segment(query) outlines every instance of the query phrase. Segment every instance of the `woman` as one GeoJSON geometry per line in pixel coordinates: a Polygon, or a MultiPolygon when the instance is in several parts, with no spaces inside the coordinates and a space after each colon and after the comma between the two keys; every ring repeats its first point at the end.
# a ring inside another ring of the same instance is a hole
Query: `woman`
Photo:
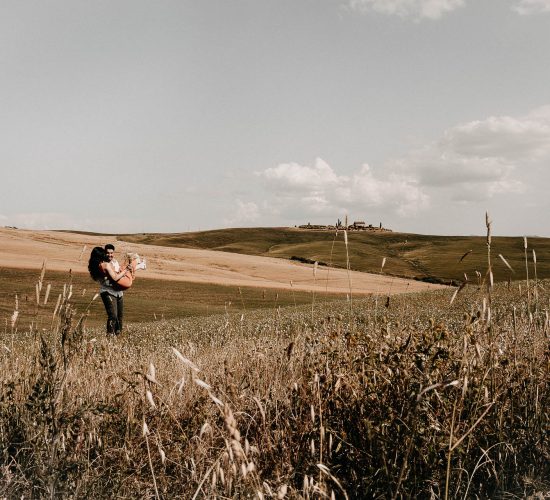
{"type": "Polygon", "coordinates": [[[92,279],[100,283],[100,293],[107,315],[107,333],[118,335],[122,332],[123,306],[123,290],[127,289],[133,284],[135,269],[146,269],[145,262],[140,262],[138,254],[128,254],[128,264],[120,272],[116,272],[109,260],[105,249],[101,247],[94,247],[91,253],[88,265],[88,269],[92,279]]]}
{"type": "Polygon", "coordinates": [[[117,273],[108,260],[106,251],[101,247],[94,247],[89,260],[88,269],[92,278],[100,283],[109,282],[117,284],[112,288],[125,290],[131,287],[135,278],[135,271],[138,269],[146,269],[145,259],[141,260],[138,254],[132,253],[127,254],[127,265],[122,271],[117,273]]]}

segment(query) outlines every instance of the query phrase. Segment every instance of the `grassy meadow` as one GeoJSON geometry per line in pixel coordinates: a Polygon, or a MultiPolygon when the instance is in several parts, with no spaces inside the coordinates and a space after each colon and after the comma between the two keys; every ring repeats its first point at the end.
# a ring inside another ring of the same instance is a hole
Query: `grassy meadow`
{"type": "MultiPolygon", "coordinates": [[[[6,320],[0,343],[0,498],[275,498],[308,499],[341,498],[545,498],[550,497],[550,280],[541,279],[541,265],[527,249],[529,279],[498,283],[492,277],[502,262],[489,236],[485,245],[485,263],[491,261],[489,272],[480,260],[481,279],[446,290],[389,297],[385,295],[348,299],[215,286],[141,279],[127,295],[127,326],[121,338],[105,337],[103,305],[93,298],[97,286],[85,275],[3,269],[0,275],[1,308],[6,320]],[[35,288],[37,281],[43,282],[38,307],[35,288]],[[49,300],[44,304],[46,285],[50,284],[49,300]]],[[[519,256],[505,255],[518,274],[525,255],[522,239],[519,256]]],[[[436,255],[451,255],[434,244],[436,255]]]]}
{"type": "MultiPolygon", "coordinates": [[[[208,315],[229,312],[245,312],[250,309],[275,309],[280,306],[311,304],[313,299],[311,293],[307,292],[256,288],[157,280],[140,277],[135,286],[125,293],[125,321],[129,323],[151,322],[156,320],[208,315]]],[[[51,327],[56,303],[64,288],[72,286],[71,302],[78,316],[85,314],[85,321],[88,326],[97,326],[105,324],[105,311],[100,298],[93,299],[99,288],[97,283],[93,282],[88,274],[76,273],[69,274],[46,269],[37,307],[36,285],[40,278],[40,270],[6,269],[0,270],[0,314],[5,332],[10,329],[11,316],[14,312],[16,294],[18,301],[18,314],[17,328],[24,330],[30,328],[40,330],[51,327]],[[44,302],[48,285],[50,289],[45,305],[44,302]]],[[[342,297],[337,295],[317,293],[315,300],[331,301],[342,297]]]]}
{"type": "MultiPolygon", "coordinates": [[[[357,231],[348,233],[348,250],[351,269],[366,272],[380,272],[382,259],[386,258],[385,273],[409,278],[463,281],[465,272],[471,282],[476,280],[476,271],[483,273],[487,266],[487,246],[485,237],[465,236],[439,236],[386,232],[357,231]]],[[[119,239],[131,242],[177,247],[200,248],[289,259],[296,257],[320,262],[346,268],[346,250],[342,230],[337,235],[332,231],[302,230],[291,228],[242,228],[171,234],[146,234],[118,235],[119,239]]],[[[492,251],[494,256],[493,273],[495,281],[525,280],[524,243],[523,237],[496,237],[492,236],[492,251]],[[500,253],[512,267],[513,272],[498,258],[500,253]]],[[[550,238],[528,238],[529,258],[534,250],[540,261],[537,269],[539,278],[550,278],[550,259],[544,257],[550,255],[550,238]]]]}

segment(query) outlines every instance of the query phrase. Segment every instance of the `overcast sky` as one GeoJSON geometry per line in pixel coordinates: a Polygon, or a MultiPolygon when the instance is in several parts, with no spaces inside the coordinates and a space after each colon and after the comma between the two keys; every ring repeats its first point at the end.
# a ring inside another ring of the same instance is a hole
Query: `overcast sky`
{"type": "Polygon", "coordinates": [[[333,223],[346,217],[403,231],[436,234],[483,234],[485,210],[491,214],[495,234],[549,236],[550,176],[550,0],[199,0],[191,1],[91,0],[2,0],[0,10],[0,224],[39,229],[76,229],[103,232],[172,232],[227,227],[295,225],[305,223],[333,223]]]}

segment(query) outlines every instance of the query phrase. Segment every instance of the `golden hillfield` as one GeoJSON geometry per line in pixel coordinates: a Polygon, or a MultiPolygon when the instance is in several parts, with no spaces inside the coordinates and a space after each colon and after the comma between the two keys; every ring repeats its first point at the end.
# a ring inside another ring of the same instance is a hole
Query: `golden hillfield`
{"type": "Polygon", "coordinates": [[[0,307],[5,321],[0,347],[1,364],[0,421],[0,498],[30,498],[545,498],[550,496],[550,280],[550,239],[491,238],[489,226],[487,238],[443,237],[398,234],[349,234],[264,228],[169,235],[104,235],[0,229],[0,307]],[[125,296],[128,323],[121,338],[107,338],[104,331],[105,312],[85,268],[91,247],[113,241],[118,252],[135,251],[147,257],[148,267],[125,296]]]}

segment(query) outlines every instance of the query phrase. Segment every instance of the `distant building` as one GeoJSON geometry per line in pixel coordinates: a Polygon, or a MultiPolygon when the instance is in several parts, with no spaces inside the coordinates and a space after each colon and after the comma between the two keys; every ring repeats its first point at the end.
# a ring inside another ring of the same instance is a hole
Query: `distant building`
{"type": "Polygon", "coordinates": [[[383,228],[381,221],[379,227],[372,224],[368,224],[364,221],[354,221],[352,225],[347,226],[347,215],[343,224],[339,218],[336,223],[336,226],[330,225],[311,224],[310,222],[304,225],[296,226],[300,229],[319,230],[331,230],[346,229],[352,231],[376,231],[374,232],[383,231],[387,231],[391,232],[390,229],[383,228]]]}
{"type": "Polygon", "coordinates": [[[309,223],[306,225],[302,225],[298,226],[298,228],[303,229],[309,229],[324,230],[328,229],[328,226],[324,225],[316,225],[309,223]]]}

